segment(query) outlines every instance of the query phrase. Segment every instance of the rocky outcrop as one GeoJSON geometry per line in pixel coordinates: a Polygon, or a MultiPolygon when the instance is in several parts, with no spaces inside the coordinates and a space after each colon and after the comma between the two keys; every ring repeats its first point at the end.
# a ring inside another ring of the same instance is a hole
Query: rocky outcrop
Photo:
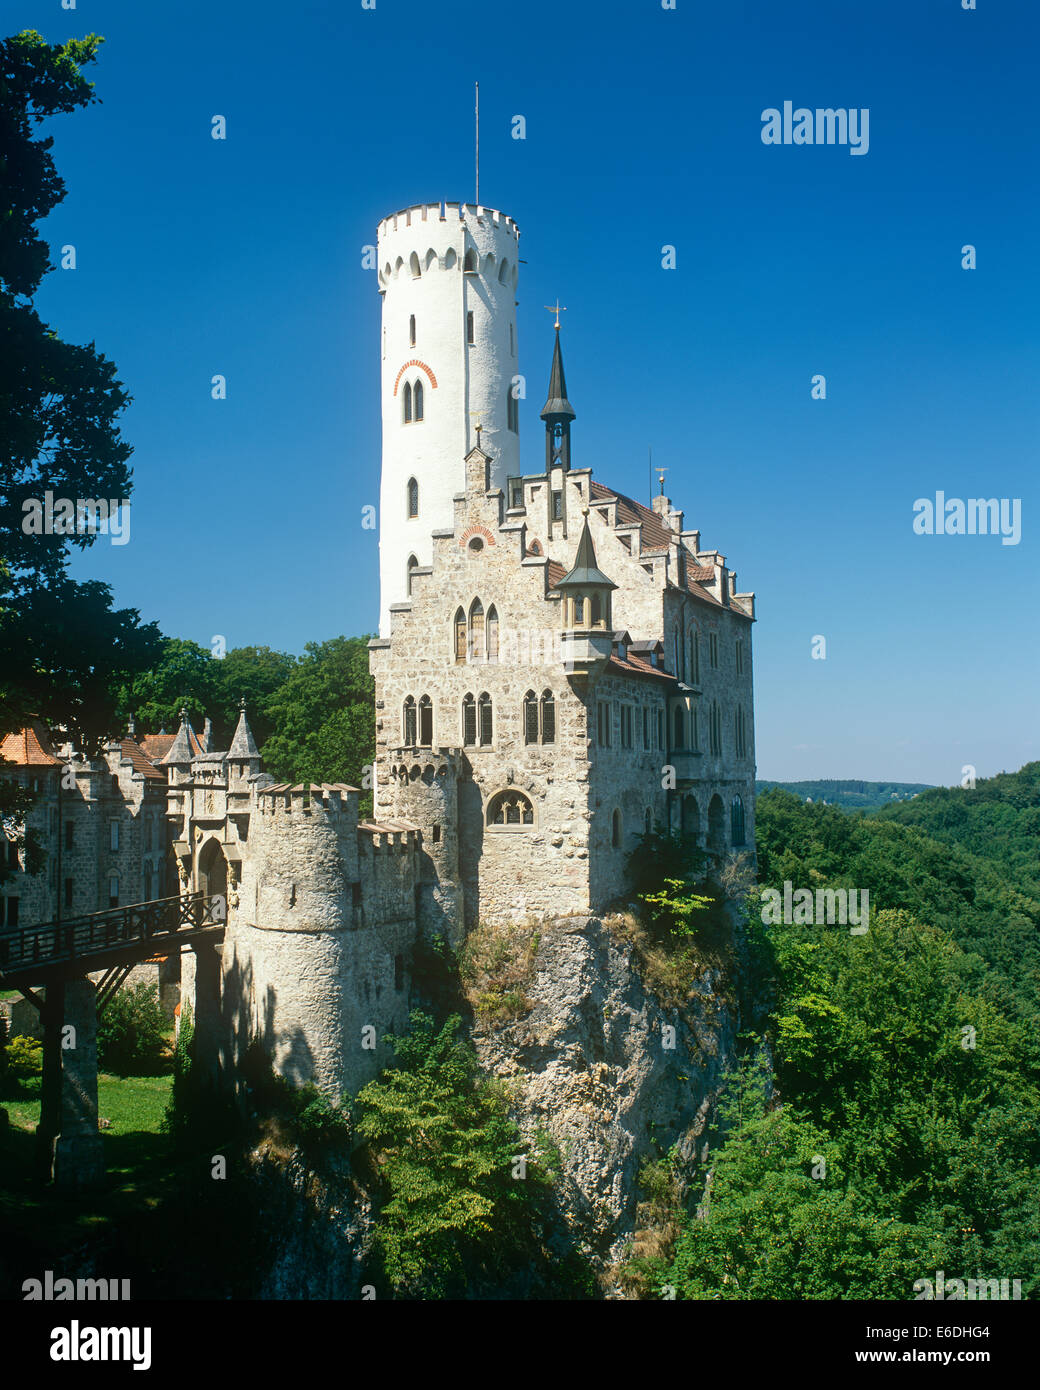
{"type": "Polygon", "coordinates": [[[666,1007],[645,981],[635,947],[603,919],[583,916],[556,919],[542,926],[533,975],[524,989],[532,1008],[521,1020],[477,1031],[474,1039],[483,1066],[507,1083],[519,1125],[533,1147],[547,1133],[559,1149],[563,1170],[556,1182],[558,1204],[572,1234],[601,1268],[623,1257],[635,1231],[639,1193],[638,1174],[643,1159],[660,1157],[674,1145],[684,1161],[698,1157],[723,1075],[734,1065],[739,1021],[732,985],[717,967],[709,966],[696,978],[682,1007],[666,1007]]]}

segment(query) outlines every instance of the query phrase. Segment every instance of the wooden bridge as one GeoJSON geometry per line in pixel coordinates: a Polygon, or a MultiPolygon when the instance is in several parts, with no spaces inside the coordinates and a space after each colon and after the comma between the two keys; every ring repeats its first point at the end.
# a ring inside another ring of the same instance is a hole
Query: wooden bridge
{"type": "Polygon", "coordinates": [[[194,953],[195,1059],[203,1074],[219,1067],[220,1005],[220,959],[218,949],[225,933],[226,903],[224,896],[195,893],[145,902],[45,924],[20,926],[0,931],[0,989],[18,989],[40,1012],[44,1035],[40,1122],[36,1131],[39,1177],[69,1190],[96,1185],[104,1178],[102,1143],[97,1121],[97,1016],[135,965],[158,954],[194,953]],[[97,985],[88,976],[104,972],[97,985]]]}

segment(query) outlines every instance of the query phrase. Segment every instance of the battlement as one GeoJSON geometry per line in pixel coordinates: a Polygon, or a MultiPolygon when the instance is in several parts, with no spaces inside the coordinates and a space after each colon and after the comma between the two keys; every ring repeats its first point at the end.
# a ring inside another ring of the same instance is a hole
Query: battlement
{"type": "Polygon", "coordinates": [[[428,786],[436,779],[449,778],[454,780],[458,778],[462,768],[462,751],[452,747],[425,748],[399,746],[386,749],[387,773],[390,780],[402,783],[422,782],[428,786]]]}
{"type": "Polygon", "coordinates": [[[356,819],[358,811],[357,797],[360,789],[346,784],[272,784],[254,790],[256,808],[261,816],[309,815],[316,810],[331,814],[352,813],[356,819]]]}
{"type": "Polygon", "coordinates": [[[510,216],[483,205],[443,201],[439,202],[415,204],[381,220],[376,231],[381,238],[404,227],[410,227],[424,223],[452,222],[456,223],[470,219],[481,225],[491,225],[509,235],[514,241],[518,240],[519,230],[515,222],[510,216]]]}

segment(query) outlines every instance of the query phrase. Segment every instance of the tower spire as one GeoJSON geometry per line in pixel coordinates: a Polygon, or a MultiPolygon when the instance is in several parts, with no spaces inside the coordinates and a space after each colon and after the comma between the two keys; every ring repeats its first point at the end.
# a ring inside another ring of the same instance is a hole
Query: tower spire
{"type": "Polygon", "coordinates": [[[577,416],[568,399],[562,357],[557,305],[552,311],[557,312],[554,348],[547,400],[540,415],[546,423],[546,466],[548,471],[557,464],[567,470],[570,466],[570,422],[577,416]]]}

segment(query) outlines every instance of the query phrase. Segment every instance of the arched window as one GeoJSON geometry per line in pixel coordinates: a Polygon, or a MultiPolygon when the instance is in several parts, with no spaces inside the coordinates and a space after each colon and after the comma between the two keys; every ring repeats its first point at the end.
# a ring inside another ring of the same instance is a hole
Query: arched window
{"type": "Polygon", "coordinates": [[[507,396],[507,429],[514,433],[518,433],[518,401],[511,392],[507,396]]]}
{"type": "Polygon", "coordinates": [[[689,632],[690,678],[691,683],[696,685],[700,683],[699,637],[695,628],[691,628],[689,632]]]}
{"type": "Polygon", "coordinates": [[[476,705],[472,693],[467,693],[463,699],[462,705],[463,727],[463,746],[472,746],[476,744],[476,705]]]}
{"type": "Polygon", "coordinates": [[[533,807],[528,798],[521,792],[511,789],[498,793],[489,800],[487,814],[487,823],[488,827],[529,826],[534,824],[533,807]]]}
{"type": "Polygon", "coordinates": [[[410,346],[415,346],[416,342],[416,319],[414,314],[410,315],[409,324],[409,342],[410,346]]]}
{"type": "Polygon", "coordinates": [[[743,804],[740,797],[736,795],[731,806],[731,839],[733,847],[739,847],[745,845],[745,817],[743,804]]]}
{"type": "Polygon", "coordinates": [[[746,756],[746,731],[744,709],[738,706],[735,712],[735,750],[738,757],[746,756]]]}
{"type": "Polygon", "coordinates": [[[717,702],[713,702],[710,713],[710,752],[718,755],[722,750],[722,737],[721,714],[720,708],[717,702]]]}
{"type": "Polygon", "coordinates": [[[541,699],[541,718],[542,744],[552,744],[555,740],[555,704],[552,690],[544,690],[541,699]]]}
{"type": "Polygon", "coordinates": [[[488,661],[497,661],[499,657],[499,620],[496,607],[492,605],[488,610],[486,624],[486,635],[487,657],[488,661]]]}
{"type": "Polygon", "coordinates": [[[410,597],[412,593],[412,572],[418,565],[418,560],[414,555],[410,555],[407,562],[406,587],[407,595],[410,597]]]}
{"type": "Polygon", "coordinates": [[[681,750],[684,746],[684,729],[683,710],[681,705],[676,705],[674,710],[673,719],[673,747],[681,750]]]}
{"type": "Polygon", "coordinates": [[[433,742],[433,708],[431,698],[427,695],[423,695],[420,699],[418,708],[419,736],[418,742],[420,746],[431,747],[433,742]]]}
{"type": "Polygon", "coordinates": [[[437,264],[437,253],[432,247],[427,250],[425,261],[425,268],[427,272],[437,264]]]}
{"type": "Polygon", "coordinates": [[[478,271],[478,264],[476,252],[472,247],[466,251],[463,266],[464,273],[476,274],[478,271]]]}
{"type": "Polygon", "coordinates": [[[478,709],[479,741],[481,746],[490,746],[492,742],[493,732],[492,703],[491,698],[487,692],[483,692],[478,698],[478,709]]]}
{"type": "Polygon", "coordinates": [[[501,284],[507,284],[508,282],[509,264],[508,259],[503,259],[499,271],[498,279],[501,284]]]}
{"type": "Polygon", "coordinates": [[[458,258],[454,248],[449,247],[445,255],[444,262],[445,269],[453,269],[457,264],[458,258]]]}
{"type": "Polygon", "coordinates": [[[416,422],[421,422],[424,418],[424,391],[422,382],[417,380],[414,387],[413,397],[414,401],[414,418],[416,422]]]}
{"type": "Polygon", "coordinates": [[[526,744],[538,744],[538,701],[534,690],[529,690],[524,697],[523,703],[524,725],[524,740],[526,744]]]}
{"type": "Polygon", "coordinates": [[[485,630],[483,605],[477,597],[471,605],[469,617],[469,654],[470,660],[477,661],[483,660],[485,655],[485,630]]]}
{"type": "Polygon", "coordinates": [[[467,335],[467,343],[472,346],[475,341],[474,314],[473,311],[467,311],[466,319],[467,335]]]}
{"type": "Polygon", "coordinates": [[[416,478],[411,478],[407,485],[407,514],[410,519],[417,518],[419,513],[419,488],[416,478]]]}
{"type": "Polygon", "coordinates": [[[622,824],[622,817],[619,809],[615,809],[612,816],[612,827],[611,832],[612,848],[618,848],[621,846],[623,829],[622,824]]]}
{"type": "Polygon", "coordinates": [[[591,603],[591,626],[596,627],[602,625],[602,607],[600,595],[597,593],[592,596],[591,603]]]}
{"type": "Polygon", "coordinates": [[[406,747],[414,747],[416,743],[417,730],[416,715],[416,706],[414,698],[410,695],[404,700],[403,719],[403,742],[406,747]]]}
{"type": "Polygon", "coordinates": [[[412,389],[410,383],[406,383],[404,387],[403,396],[403,419],[405,423],[412,422],[413,417],[412,396],[412,389]]]}
{"type": "Polygon", "coordinates": [[[417,253],[413,252],[410,257],[410,271],[413,278],[419,278],[421,274],[420,262],[417,253]]]}
{"type": "Polygon", "coordinates": [[[456,612],[454,620],[454,648],[456,664],[465,663],[467,654],[467,625],[464,611],[460,606],[456,612]]]}
{"type": "Polygon", "coordinates": [[[533,540],[528,547],[528,553],[533,556],[542,556],[543,552],[541,544],[538,540],[533,540]]]}

